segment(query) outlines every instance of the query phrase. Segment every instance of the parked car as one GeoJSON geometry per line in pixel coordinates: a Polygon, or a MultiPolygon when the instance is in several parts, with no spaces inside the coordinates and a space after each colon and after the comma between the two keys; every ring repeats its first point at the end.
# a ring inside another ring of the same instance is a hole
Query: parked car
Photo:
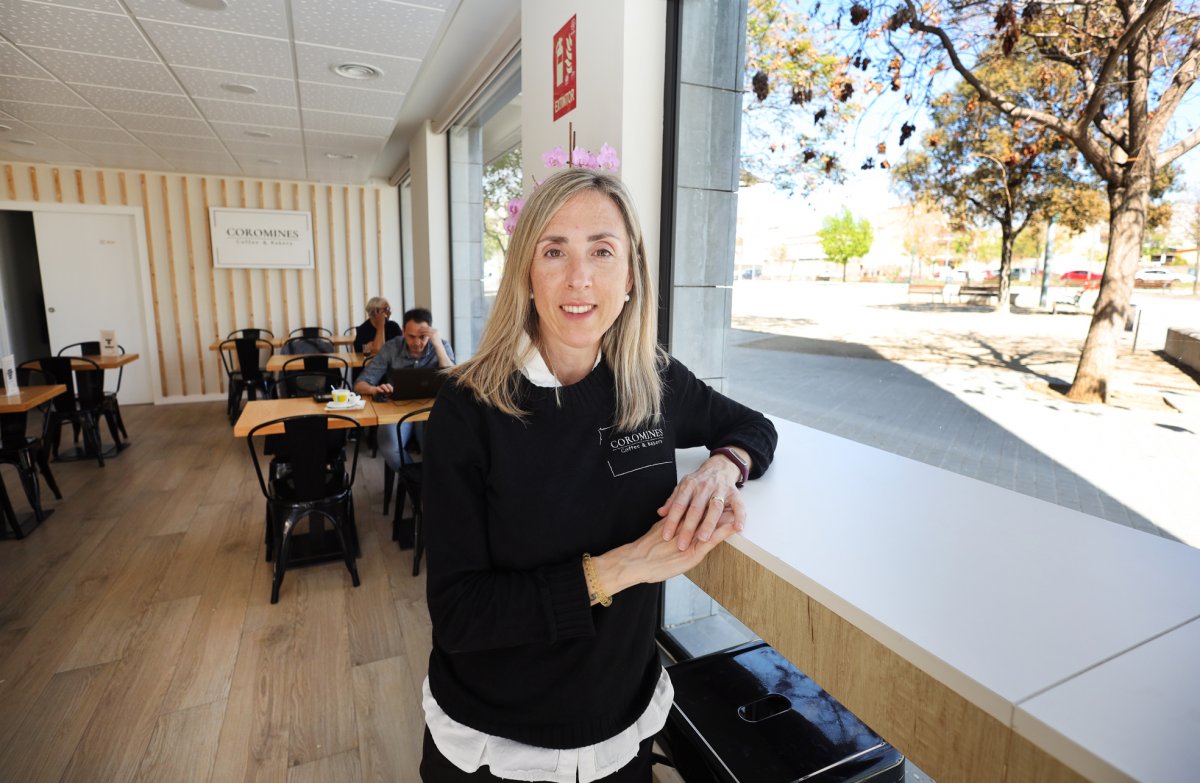
{"type": "Polygon", "coordinates": [[[1183,282],[1191,282],[1191,276],[1170,270],[1158,268],[1138,269],[1135,275],[1135,281],[1164,281],[1168,283],[1183,282]]]}
{"type": "Polygon", "coordinates": [[[1059,275],[1059,283],[1074,283],[1095,281],[1099,281],[1102,277],[1101,273],[1082,270],[1073,270],[1059,275]]]}

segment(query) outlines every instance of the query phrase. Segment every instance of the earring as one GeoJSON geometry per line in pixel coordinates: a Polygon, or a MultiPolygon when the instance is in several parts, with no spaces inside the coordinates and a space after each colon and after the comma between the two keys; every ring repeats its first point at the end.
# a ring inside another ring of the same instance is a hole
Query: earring
{"type": "Polygon", "coordinates": [[[630,295],[627,293],[624,298],[625,303],[630,301],[630,295]]]}
{"type": "Polygon", "coordinates": [[[531,290],[529,294],[529,299],[532,300],[534,299],[534,294],[531,290]]]}

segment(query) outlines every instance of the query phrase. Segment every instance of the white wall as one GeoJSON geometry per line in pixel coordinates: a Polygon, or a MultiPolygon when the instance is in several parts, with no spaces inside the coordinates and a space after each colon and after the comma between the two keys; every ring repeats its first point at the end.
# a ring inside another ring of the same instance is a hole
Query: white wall
{"type": "Polygon", "coordinates": [[[414,260],[414,297],[415,305],[430,308],[436,324],[448,328],[451,322],[450,214],[449,208],[448,153],[446,134],[433,134],[430,122],[426,121],[410,142],[410,169],[413,199],[412,210],[412,249],[414,260]]]}
{"type": "Polygon", "coordinates": [[[657,278],[661,195],[663,99],[666,29],[666,0],[522,0],[522,151],[526,174],[526,192],[532,187],[530,175],[540,180],[552,172],[542,167],[541,154],[557,146],[568,147],[568,122],[574,125],[577,145],[596,152],[604,142],[615,147],[622,162],[620,175],[633,192],[643,226],[652,273],[657,278]],[[552,37],[574,14],[577,18],[577,108],[553,122],[552,37]]]}

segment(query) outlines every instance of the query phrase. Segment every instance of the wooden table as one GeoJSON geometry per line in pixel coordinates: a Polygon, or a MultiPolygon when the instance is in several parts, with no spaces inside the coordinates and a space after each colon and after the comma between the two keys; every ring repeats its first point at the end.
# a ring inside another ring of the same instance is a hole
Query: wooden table
{"type": "Polygon", "coordinates": [[[62,384],[39,385],[20,387],[20,394],[15,396],[7,396],[0,393],[0,414],[26,412],[37,406],[66,392],[66,386],[62,384]]]}
{"type": "MultiPolygon", "coordinates": [[[[434,402],[433,398],[390,401],[373,403],[377,418],[377,425],[398,424],[405,416],[422,409],[431,407],[434,402]]],[[[409,419],[408,422],[419,422],[426,421],[429,417],[429,412],[427,411],[409,419]]]]}
{"type": "MultiPolygon", "coordinates": [[[[350,417],[355,420],[362,426],[373,426],[379,422],[371,400],[367,400],[363,408],[356,410],[326,410],[325,403],[319,403],[310,398],[303,398],[256,400],[247,402],[234,426],[234,437],[245,438],[255,426],[282,417],[312,414],[327,413],[350,417]]],[[[261,435],[282,433],[284,428],[280,425],[259,432],[261,435]]],[[[347,423],[335,420],[332,426],[338,428],[352,426],[347,423]]]]}
{"type": "Polygon", "coordinates": [[[339,353],[299,354],[273,354],[269,359],[265,368],[269,372],[281,372],[286,361],[306,356],[323,356],[331,358],[331,367],[336,366],[340,367],[340,361],[345,361],[349,367],[354,368],[365,366],[367,360],[363,353],[352,352],[339,353]]]}
{"type": "MultiPolygon", "coordinates": [[[[24,413],[66,392],[67,387],[61,383],[52,385],[39,385],[20,387],[20,393],[14,396],[0,395],[0,415],[24,413]]],[[[22,537],[28,534],[40,524],[37,513],[31,512],[25,515],[16,517],[15,521],[22,537]]],[[[0,525],[0,538],[16,538],[5,525],[0,525]]],[[[53,513],[53,509],[42,509],[41,515],[43,519],[53,513]]]]}
{"type": "MultiPolygon", "coordinates": [[[[80,359],[89,360],[97,365],[99,370],[117,369],[138,359],[140,355],[136,353],[127,353],[116,355],[86,355],[74,357],[63,357],[72,359],[71,368],[75,371],[93,371],[97,368],[85,361],[77,361],[80,359]]],[[[24,366],[40,369],[40,362],[33,361],[24,366]]]]}
{"type": "MultiPolygon", "coordinates": [[[[308,339],[317,339],[329,341],[336,347],[354,346],[354,336],[350,335],[341,335],[325,336],[323,335],[315,338],[305,338],[308,339]]],[[[287,337],[275,337],[271,338],[261,338],[257,341],[261,347],[266,347],[281,348],[291,338],[287,337]]],[[[228,340],[217,340],[209,344],[209,351],[215,351],[220,350],[220,345],[228,340]]],[[[231,340],[236,338],[227,338],[231,340]]]]}
{"type": "MultiPolygon", "coordinates": [[[[1194,707],[1200,684],[1200,550],[776,418],[781,442],[768,475],[744,489],[748,526],[687,576],[937,781],[1195,780],[1200,766],[1200,713],[1194,707]]],[[[680,474],[699,466],[707,450],[678,452],[680,474]]]]}

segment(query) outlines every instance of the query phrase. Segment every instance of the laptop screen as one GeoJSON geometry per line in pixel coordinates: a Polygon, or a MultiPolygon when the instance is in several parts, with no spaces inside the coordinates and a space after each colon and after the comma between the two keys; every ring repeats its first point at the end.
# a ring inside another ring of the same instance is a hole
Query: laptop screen
{"type": "Polygon", "coordinates": [[[429,398],[435,397],[445,380],[445,376],[438,368],[424,368],[396,369],[389,369],[388,381],[393,387],[391,398],[395,400],[405,400],[429,398]]]}

